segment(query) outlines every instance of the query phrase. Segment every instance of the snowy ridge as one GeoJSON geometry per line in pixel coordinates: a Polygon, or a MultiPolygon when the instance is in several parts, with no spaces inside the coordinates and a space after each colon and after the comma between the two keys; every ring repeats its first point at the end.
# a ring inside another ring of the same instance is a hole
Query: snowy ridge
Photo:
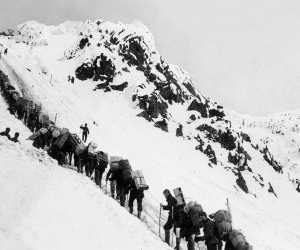
{"type": "Polygon", "coordinates": [[[295,219],[299,213],[299,194],[289,180],[296,178],[299,160],[293,144],[287,144],[295,156],[288,161],[288,156],[284,151],[287,145],[286,138],[278,136],[258,127],[243,126],[239,117],[232,118],[221,106],[200,94],[194,87],[188,74],[176,66],[169,65],[160,57],[150,32],[141,25],[114,24],[101,21],[81,23],[66,23],[56,27],[40,26],[35,29],[35,23],[26,24],[31,28],[22,29],[25,34],[21,43],[16,37],[1,37],[0,42],[9,47],[9,53],[0,62],[0,67],[21,90],[27,89],[33,99],[42,103],[43,108],[53,120],[56,115],[58,125],[78,133],[79,125],[86,120],[91,126],[91,138],[102,148],[114,155],[121,155],[129,159],[135,169],[142,169],[150,186],[144,202],[145,218],[154,232],[157,227],[158,205],[162,198],[161,191],[165,188],[182,187],[187,200],[198,200],[209,213],[225,207],[226,196],[232,205],[235,227],[242,228],[250,243],[254,245],[254,249],[300,249],[299,224],[295,219]],[[237,149],[227,150],[211,130],[221,131],[223,134],[228,128],[236,144],[240,144],[251,157],[245,170],[241,170],[227,160],[229,151],[234,153],[237,149]],[[148,111],[149,103],[142,109],[142,99],[144,95],[149,99],[155,96],[155,108],[163,103],[156,116],[152,115],[150,123],[137,116],[143,111],[148,111]],[[210,144],[216,153],[217,165],[210,168],[207,156],[199,151],[194,150],[199,144],[197,136],[204,142],[204,147],[210,144]],[[264,160],[262,150],[267,145],[270,151],[282,166],[282,173],[278,173],[264,160]],[[224,112],[225,116],[218,120],[220,113],[206,117],[198,109],[188,110],[194,100],[200,107],[205,106],[206,112],[224,112]],[[84,80],[76,79],[74,85],[67,81],[68,75],[77,76],[78,68],[86,63],[83,76],[92,75],[84,80]],[[166,133],[154,127],[155,123],[163,118],[167,120],[169,133],[166,133]],[[237,183],[240,174],[245,181],[249,194],[244,193],[237,183]],[[184,138],[176,138],[174,134],[179,123],[183,125],[184,138]],[[129,83],[124,89],[116,91],[112,88],[125,83],[129,83]],[[278,198],[268,192],[270,182],[278,198]],[[246,142],[241,133],[249,135],[252,142],[246,142]],[[92,91],[100,84],[100,90],[92,91]],[[43,38],[47,43],[39,43],[43,38]],[[95,59],[102,54],[101,60],[95,59]],[[288,215],[281,213],[288,210],[288,215]],[[135,40],[136,34],[140,39],[135,40]],[[105,66],[100,65],[104,60],[105,66]]]}

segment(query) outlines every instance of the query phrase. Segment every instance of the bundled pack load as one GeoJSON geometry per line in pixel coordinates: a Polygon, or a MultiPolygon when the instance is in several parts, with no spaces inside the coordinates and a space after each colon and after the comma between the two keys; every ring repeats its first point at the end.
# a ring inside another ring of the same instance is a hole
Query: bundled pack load
{"type": "Polygon", "coordinates": [[[173,191],[177,202],[177,206],[184,206],[186,205],[184,197],[182,191],[180,187],[176,188],[173,191]]]}
{"type": "Polygon", "coordinates": [[[193,226],[197,227],[201,227],[202,225],[203,217],[204,213],[203,209],[201,205],[195,201],[190,201],[185,207],[184,209],[187,214],[188,214],[191,219],[193,226]]]}
{"type": "Polygon", "coordinates": [[[95,142],[90,142],[88,145],[88,154],[96,155],[96,151],[98,146],[95,142]]]}
{"type": "Polygon", "coordinates": [[[55,140],[54,145],[60,149],[62,148],[68,139],[70,135],[69,131],[64,129],[63,128],[60,132],[60,136],[55,140]]]}
{"type": "Polygon", "coordinates": [[[226,210],[219,210],[211,216],[214,220],[219,234],[221,237],[223,234],[228,233],[232,231],[232,218],[230,212],[226,210]]]}
{"type": "Polygon", "coordinates": [[[122,180],[124,183],[128,183],[129,184],[131,180],[132,174],[132,169],[130,164],[128,160],[126,159],[122,159],[124,160],[120,160],[119,163],[120,168],[121,172],[122,180]]]}
{"type": "Polygon", "coordinates": [[[108,154],[102,151],[100,151],[96,153],[97,160],[98,162],[103,161],[107,163],[108,163],[108,154]]]}
{"type": "Polygon", "coordinates": [[[146,182],[143,174],[141,170],[136,170],[132,172],[132,176],[136,187],[139,191],[139,189],[145,190],[149,189],[149,187],[146,182]]]}
{"type": "Polygon", "coordinates": [[[39,116],[39,122],[44,125],[45,124],[49,124],[50,123],[49,116],[48,115],[44,113],[40,113],[39,116]]]}
{"type": "Polygon", "coordinates": [[[122,157],[118,156],[111,156],[110,159],[110,169],[113,171],[119,170],[120,166],[119,163],[122,159],[122,157]]]}
{"type": "Polygon", "coordinates": [[[46,134],[48,131],[48,129],[44,128],[43,128],[39,129],[39,130],[35,132],[27,138],[29,139],[27,140],[34,140],[39,136],[42,134],[46,134]]]}
{"type": "Polygon", "coordinates": [[[70,136],[70,141],[74,150],[76,151],[74,152],[78,155],[82,154],[85,148],[84,144],[83,143],[80,138],[79,138],[77,134],[73,133],[70,136]]]}

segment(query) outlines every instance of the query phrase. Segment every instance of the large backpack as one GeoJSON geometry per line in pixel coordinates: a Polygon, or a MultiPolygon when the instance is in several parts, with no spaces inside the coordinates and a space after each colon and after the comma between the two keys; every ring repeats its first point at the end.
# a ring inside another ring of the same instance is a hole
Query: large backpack
{"type": "Polygon", "coordinates": [[[236,230],[232,230],[229,234],[229,239],[235,250],[251,250],[253,249],[251,245],[247,242],[245,236],[240,231],[236,230]]]}
{"type": "Polygon", "coordinates": [[[176,188],[173,191],[177,202],[177,206],[184,206],[186,205],[184,197],[182,191],[180,187],[176,188]]]}
{"type": "Polygon", "coordinates": [[[136,187],[139,191],[139,189],[145,190],[149,189],[149,187],[146,183],[145,179],[141,170],[136,170],[132,172],[132,176],[136,187]]]}
{"type": "Polygon", "coordinates": [[[130,164],[128,160],[127,159],[125,160],[121,160],[119,163],[121,172],[121,176],[123,183],[125,183],[129,184],[131,180],[132,174],[132,169],[130,164]]]}
{"type": "Polygon", "coordinates": [[[204,212],[202,206],[198,203],[195,201],[190,201],[185,207],[184,209],[185,211],[189,216],[192,222],[193,226],[197,227],[201,227],[202,226],[203,216],[204,212]]]}
{"type": "Polygon", "coordinates": [[[99,151],[96,153],[98,162],[100,162],[100,160],[104,161],[104,162],[108,163],[108,157],[107,153],[106,153],[102,151],[99,151]]]}
{"type": "Polygon", "coordinates": [[[62,148],[69,137],[70,133],[66,131],[63,133],[55,140],[54,145],[58,147],[57,148],[61,149],[62,148]]]}
{"type": "Polygon", "coordinates": [[[94,142],[90,142],[88,145],[88,154],[92,155],[96,155],[97,144],[94,142]]]}
{"type": "Polygon", "coordinates": [[[120,165],[119,164],[120,160],[122,160],[122,157],[118,156],[111,156],[110,159],[110,168],[112,172],[113,170],[113,172],[118,170],[120,169],[120,165]]]}
{"type": "Polygon", "coordinates": [[[213,218],[215,222],[219,235],[222,236],[222,234],[231,232],[232,230],[232,218],[230,212],[226,210],[218,210],[217,212],[213,214],[213,218]]]}

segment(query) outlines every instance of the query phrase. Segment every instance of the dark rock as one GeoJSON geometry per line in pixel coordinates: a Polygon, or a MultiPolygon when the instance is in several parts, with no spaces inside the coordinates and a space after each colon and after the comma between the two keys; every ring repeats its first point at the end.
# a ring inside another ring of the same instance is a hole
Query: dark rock
{"type": "Polygon", "coordinates": [[[111,89],[113,90],[122,91],[126,88],[128,87],[128,82],[125,82],[119,85],[110,85],[111,89]]]}
{"type": "Polygon", "coordinates": [[[249,189],[248,188],[245,180],[240,172],[238,170],[237,176],[238,178],[236,179],[236,183],[245,193],[249,193],[249,189]]]}
{"type": "Polygon", "coordinates": [[[191,103],[188,108],[188,111],[196,111],[200,113],[202,117],[206,118],[207,116],[208,118],[208,113],[207,115],[208,110],[206,105],[200,102],[198,102],[195,98],[191,103]]]}

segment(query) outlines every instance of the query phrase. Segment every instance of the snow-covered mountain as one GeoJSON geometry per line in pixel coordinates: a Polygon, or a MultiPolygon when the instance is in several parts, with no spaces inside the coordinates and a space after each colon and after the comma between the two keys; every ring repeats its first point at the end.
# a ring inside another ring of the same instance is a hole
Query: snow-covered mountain
{"type": "Polygon", "coordinates": [[[165,61],[156,49],[154,39],[149,30],[142,23],[126,24],[98,20],[84,22],[66,22],[57,26],[48,26],[32,21],[20,25],[15,29],[0,37],[0,43],[8,49],[8,53],[0,59],[0,69],[9,76],[10,81],[25,97],[42,104],[42,109],[61,127],[68,127],[71,131],[79,133],[79,125],[86,121],[90,125],[91,139],[97,143],[99,147],[113,155],[121,155],[129,159],[135,169],[142,169],[150,185],[145,202],[145,219],[150,230],[156,232],[159,203],[163,198],[161,193],[164,188],[182,187],[187,200],[198,200],[209,213],[225,207],[225,199],[229,197],[235,226],[242,229],[255,249],[300,249],[299,221],[295,218],[299,217],[300,194],[296,190],[299,177],[299,136],[297,115],[272,118],[260,119],[233,113],[199,92],[186,71],[165,61]],[[182,124],[182,137],[174,136],[182,124]],[[74,77],[74,83],[67,80],[74,77]]]}

